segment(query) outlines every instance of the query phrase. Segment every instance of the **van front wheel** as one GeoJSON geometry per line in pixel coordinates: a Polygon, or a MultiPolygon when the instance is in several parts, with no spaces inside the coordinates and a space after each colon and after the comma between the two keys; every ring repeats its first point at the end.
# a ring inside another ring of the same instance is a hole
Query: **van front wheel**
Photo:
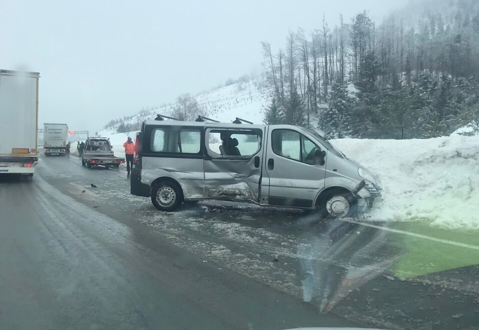
{"type": "Polygon", "coordinates": [[[344,191],[340,190],[338,191],[333,191],[326,196],[323,200],[321,207],[321,209],[324,213],[326,217],[333,218],[346,218],[355,216],[357,213],[357,201],[351,193],[344,191]]]}
{"type": "Polygon", "coordinates": [[[158,210],[163,211],[173,211],[177,209],[181,204],[183,200],[183,195],[180,187],[174,182],[165,181],[157,184],[153,186],[151,194],[151,199],[153,204],[158,210]]]}

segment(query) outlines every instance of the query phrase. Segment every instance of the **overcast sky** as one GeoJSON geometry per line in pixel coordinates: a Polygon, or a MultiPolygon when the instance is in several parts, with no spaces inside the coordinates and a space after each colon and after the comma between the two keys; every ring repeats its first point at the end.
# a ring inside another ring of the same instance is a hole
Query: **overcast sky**
{"type": "Polygon", "coordinates": [[[331,25],[337,23],[341,13],[347,22],[359,11],[368,10],[372,19],[378,22],[391,10],[408,2],[408,0],[208,0],[173,0],[111,1],[89,0],[76,1],[0,0],[0,69],[26,68],[40,73],[40,122],[66,122],[72,130],[88,129],[92,131],[98,130],[111,119],[138,112],[143,107],[172,102],[179,94],[187,92],[194,94],[217,85],[225,80],[260,70],[261,56],[261,41],[269,41],[275,49],[283,46],[288,31],[302,27],[308,32],[321,27],[323,12],[331,25]]]}

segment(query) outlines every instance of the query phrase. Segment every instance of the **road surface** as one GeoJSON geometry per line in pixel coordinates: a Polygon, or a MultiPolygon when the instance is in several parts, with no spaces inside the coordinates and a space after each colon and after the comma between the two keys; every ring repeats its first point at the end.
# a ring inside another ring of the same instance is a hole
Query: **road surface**
{"type": "Polygon", "coordinates": [[[479,263],[479,245],[470,240],[466,243],[438,235],[431,235],[382,223],[360,224],[350,221],[318,221],[317,215],[288,210],[267,209],[228,203],[200,203],[170,214],[157,211],[148,199],[131,196],[125,170],[82,167],[79,158],[71,157],[42,157],[33,180],[1,179],[0,187],[0,329],[284,329],[302,327],[373,327],[385,329],[472,329],[478,325],[479,263]],[[443,260],[442,251],[468,256],[453,266],[440,265],[434,260],[443,260]],[[418,255],[418,247],[434,254],[418,255]]]}

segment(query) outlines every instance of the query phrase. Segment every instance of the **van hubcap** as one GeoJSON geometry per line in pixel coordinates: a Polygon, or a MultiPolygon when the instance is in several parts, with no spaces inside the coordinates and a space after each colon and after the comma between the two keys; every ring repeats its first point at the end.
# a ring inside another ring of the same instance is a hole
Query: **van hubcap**
{"type": "Polygon", "coordinates": [[[341,196],[335,196],[328,200],[326,204],[326,208],[328,213],[332,216],[337,217],[342,217],[346,216],[349,212],[350,208],[350,204],[349,202],[345,197],[341,196]]]}
{"type": "Polygon", "coordinates": [[[162,186],[157,192],[156,199],[157,201],[161,206],[166,207],[170,206],[175,202],[176,198],[176,194],[174,190],[171,187],[167,186],[162,186]]]}

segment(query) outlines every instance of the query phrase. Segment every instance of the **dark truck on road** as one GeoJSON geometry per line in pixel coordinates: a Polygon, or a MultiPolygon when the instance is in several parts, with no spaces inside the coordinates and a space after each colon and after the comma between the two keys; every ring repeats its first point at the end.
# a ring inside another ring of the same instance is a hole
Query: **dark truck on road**
{"type": "Polygon", "coordinates": [[[90,138],[86,141],[82,156],[82,165],[91,168],[98,165],[103,166],[109,167],[118,168],[120,164],[125,162],[125,158],[115,157],[115,156],[108,138],[98,137],[93,137],[95,138],[90,138]]]}

